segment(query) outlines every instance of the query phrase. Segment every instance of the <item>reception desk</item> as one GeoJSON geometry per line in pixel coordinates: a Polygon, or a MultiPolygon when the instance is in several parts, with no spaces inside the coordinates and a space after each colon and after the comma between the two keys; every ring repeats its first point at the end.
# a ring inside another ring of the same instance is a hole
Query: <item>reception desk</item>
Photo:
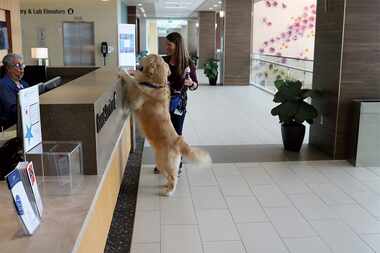
{"type": "Polygon", "coordinates": [[[120,90],[120,84],[117,78],[117,70],[107,70],[99,69],[64,85],[41,96],[41,117],[43,129],[43,139],[51,141],[81,141],[83,145],[84,163],[83,161],[85,175],[75,175],[72,179],[72,187],[69,192],[60,192],[60,184],[56,177],[38,177],[39,187],[45,207],[41,225],[33,236],[23,236],[5,182],[0,182],[0,251],[6,253],[17,253],[21,252],[36,253],[46,252],[53,253],[67,253],[71,252],[80,253],[99,253],[103,252],[117,199],[119,190],[131,147],[131,125],[130,114],[121,111],[120,90]]]}
{"type": "Polygon", "coordinates": [[[121,104],[121,84],[117,77],[117,69],[113,70],[98,69],[55,89],[44,94],[40,98],[40,103],[42,127],[42,135],[44,141],[81,141],[83,148],[83,158],[84,174],[90,175],[94,175],[98,174],[104,170],[111,153],[112,149],[115,145],[118,133],[120,132],[127,115],[122,109],[121,104]]]}

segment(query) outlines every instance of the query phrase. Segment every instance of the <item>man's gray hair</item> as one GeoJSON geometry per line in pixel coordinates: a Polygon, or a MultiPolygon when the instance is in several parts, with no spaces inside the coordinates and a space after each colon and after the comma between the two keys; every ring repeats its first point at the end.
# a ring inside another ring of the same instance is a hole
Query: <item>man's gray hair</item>
{"type": "Polygon", "coordinates": [[[8,54],[3,58],[2,62],[5,67],[8,67],[13,65],[14,60],[18,60],[21,61],[23,60],[23,56],[19,54],[11,53],[9,54],[8,54]]]}

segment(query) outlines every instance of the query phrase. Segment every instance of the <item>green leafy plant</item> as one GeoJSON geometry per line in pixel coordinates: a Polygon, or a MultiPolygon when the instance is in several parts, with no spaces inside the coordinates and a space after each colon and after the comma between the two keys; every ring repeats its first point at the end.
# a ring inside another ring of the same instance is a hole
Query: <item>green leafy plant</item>
{"type": "Polygon", "coordinates": [[[191,60],[195,66],[197,66],[199,57],[195,55],[191,55],[190,59],[191,57],[191,60]]]}
{"type": "Polygon", "coordinates": [[[214,59],[209,59],[204,66],[204,74],[211,80],[216,80],[218,76],[218,63],[217,65],[218,60],[214,59]]]}
{"type": "Polygon", "coordinates": [[[142,50],[144,51],[139,52],[136,57],[138,63],[139,61],[140,63],[140,60],[148,55],[148,51],[146,50],[142,50]]]}
{"type": "Polygon", "coordinates": [[[286,80],[282,79],[275,81],[275,86],[278,91],[274,96],[273,102],[281,104],[271,109],[271,114],[274,116],[279,116],[280,123],[288,124],[294,122],[301,123],[301,124],[305,121],[312,125],[314,119],[319,115],[315,107],[304,101],[307,97],[314,97],[318,93],[310,89],[302,89],[302,82],[297,80],[286,80]]]}

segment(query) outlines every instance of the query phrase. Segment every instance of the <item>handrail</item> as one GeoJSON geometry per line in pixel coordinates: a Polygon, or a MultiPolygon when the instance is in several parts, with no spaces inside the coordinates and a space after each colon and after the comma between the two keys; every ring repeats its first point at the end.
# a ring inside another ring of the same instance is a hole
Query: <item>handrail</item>
{"type": "Polygon", "coordinates": [[[281,58],[296,60],[300,61],[313,62],[314,62],[314,60],[306,59],[299,58],[293,57],[289,57],[283,56],[273,55],[261,53],[252,53],[251,56],[253,55],[264,56],[268,57],[281,58]]]}
{"type": "Polygon", "coordinates": [[[286,64],[278,63],[273,61],[265,60],[253,57],[252,58],[252,59],[272,64],[285,67],[291,69],[305,72],[309,73],[313,73],[314,72],[307,69],[304,69],[291,66],[286,64]]]}

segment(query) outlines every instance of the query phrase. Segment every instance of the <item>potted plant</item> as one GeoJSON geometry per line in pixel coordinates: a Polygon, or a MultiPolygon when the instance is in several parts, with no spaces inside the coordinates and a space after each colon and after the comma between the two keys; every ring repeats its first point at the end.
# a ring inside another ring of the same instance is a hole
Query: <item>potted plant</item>
{"type": "Polygon", "coordinates": [[[204,74],[208,77],[210,86],[211,85],[216,85],[218,74],[218,66],[217,61],[219,60],[213,59],[209,59],[204,66],[204,74]]]}
{"type": "Polygon", "coordinates": [[[271,114],[274,116],[279,116],[280,123],[282,123],[281,129],[283,142],[285,150],[299,152],[303,143],[305,132],[305,127],[303,124],[304,121],[312,125],[314,118],[318,117],[318,113],[314,106],[313,106],[303,100],[309,97],[313,97],[316,93],[315,91],[308,89],[302,89],[302,82],[297,80],[285,80],[281,79],[275,81],[275,86],[278,91],[274,96],[273,102],[281,104],[271,109],[271,114]]]}
{"type": "Polygon", "coordinates": [[[146,50],[142,50],[144,51],[140,51],[136,56],[137,62],[140,62],[141,59],[148,55],[148,51],[146,50]]]}
{"type": "Polygon", "coordinates": [[[199,57],[195,55],[191,55],[190,59],[191,57],[191,60],[195,66],[197,66],[199,57]]]}

